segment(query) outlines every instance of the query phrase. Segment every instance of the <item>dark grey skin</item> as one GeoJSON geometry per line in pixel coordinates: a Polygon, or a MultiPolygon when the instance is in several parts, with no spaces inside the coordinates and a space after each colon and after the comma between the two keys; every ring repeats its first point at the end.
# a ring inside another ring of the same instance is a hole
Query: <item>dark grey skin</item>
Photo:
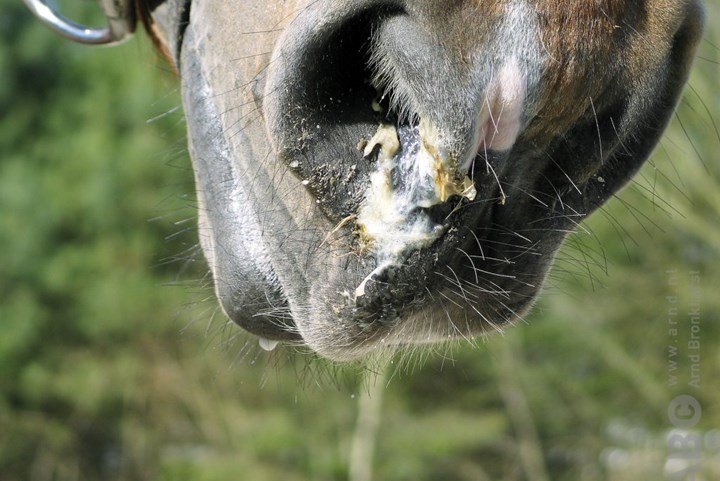
{"type": "Polygon", "coordinates": [[[197,1],[191,4],[172,0],[152,14],[180,72],[200,209],[199,233],[222,306],[232,321],[262,338],[303,345],[328,358],[350,361],[380,349],[475,337],[519,320],[531,308],[563,238],[629,180],[655,147],[682,92],[703,27],[702,5],[696,1],[650,0],[593,2],[441,0],[197,1]],[[406,125],[425,118],[443,132],[444,146],[475,184],[477,196],[472,200],[457,195],[424,212],[443,228],[443,234],[429,246],[407,250],[394,264],[374,274],[379,256],[359,236],[357,219],[377,158],[364,156],[357,144],[372,137],[382,117],[406,125]],[[371,108],[372,101],[385,93],[388,100],[381,115],[371,108]],[[503,106],[514,106],[518,111],[503,114],[503,106]],[[492,100],[521,99],[513,104],[492,100]],[[363,295],[355,295],[365,279],[363,295]]]}

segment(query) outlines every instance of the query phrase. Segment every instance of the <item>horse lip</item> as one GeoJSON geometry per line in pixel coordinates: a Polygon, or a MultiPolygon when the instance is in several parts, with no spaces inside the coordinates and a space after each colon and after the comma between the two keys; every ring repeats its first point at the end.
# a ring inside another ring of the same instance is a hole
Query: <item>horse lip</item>
{"type": "Polygon", "coordinates": [[[181,64],[183,81],[193,84],[193,89],[183,89],[188,125],[189,144],[196,178],[199,209],[199,231],[201,244],[214,278],[216,294],[226,314],[247,331],[269,340],[294,341],[300,339],[293,318],[287,315],[288,298],[280,285],[266,246],[260,241],[261,228],[251,210],[253,192],[248,190],[241,166],[223,126],[202,59],[194,48],[194,32],[190,26],[186,31],[181,64]]]}

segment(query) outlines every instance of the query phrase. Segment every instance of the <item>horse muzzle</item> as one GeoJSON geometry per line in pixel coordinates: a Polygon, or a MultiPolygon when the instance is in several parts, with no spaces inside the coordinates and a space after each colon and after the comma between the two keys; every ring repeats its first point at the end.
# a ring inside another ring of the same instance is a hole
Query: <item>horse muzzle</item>
{"type": "Polygon", "coordinates": [[[626,8],[604,11],[601,6],[547,1],[346,0],[294,2],[233,2],[168,0],[152,13],[180,70],[199,205],[199,236],[224,310],[234,322],[264,339],[303,345],[326,357],[346,361],[385,347],[471,338],[521,319],[538,293],[555,254],[566,234],[629,180],[655,146],[681,92],[702,28],[702,11],[697,2],[672,2],[673,8],[653,8],[653,1],[628,3],[626,8]]]}

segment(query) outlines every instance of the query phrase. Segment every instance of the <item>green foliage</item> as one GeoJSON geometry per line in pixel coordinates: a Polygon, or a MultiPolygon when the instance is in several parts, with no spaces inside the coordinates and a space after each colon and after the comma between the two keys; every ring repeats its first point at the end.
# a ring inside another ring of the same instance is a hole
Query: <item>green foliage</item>
{"type": "MultiPolygon", "coordinates": [[[[221,319],[195,248],[192,172],[186,150],[176,82],[145,40],[116,49],[88,49],[59,40],[32,19],[20,1],[0,0],[0,385],[0,480],[345,480],[359,397],[365,389],[357,373],[281,352],[266,354],[221,319]]],[[[661,478],[667,454],[668,404],[677,394],[691,394],[704,406],[696,431],[705,437],[704,479],[719,479],[720,406],[718,342],[720,338],[720,144],[719,31],[713,29],[720,2],[709,1],[710,27],[685,100],[652,161],[621,195],[568,240],[548,281],[549,287],[526,324],[468,346],[397,357],[392,367],[376,449],[376,477],[385,480],[525,480],[534,458],[551,480],[614,481],[661,478]],[[689,366],[683,349],[676,386],[668,386],[668,308],[677,307],[680,317],[679,346],[690,340],[687,314],[697,298],[701,307],[702,387],[688,386],[689,366]],[[691,272],[701,273],[697,292],[693,291],[691,272]]]]}

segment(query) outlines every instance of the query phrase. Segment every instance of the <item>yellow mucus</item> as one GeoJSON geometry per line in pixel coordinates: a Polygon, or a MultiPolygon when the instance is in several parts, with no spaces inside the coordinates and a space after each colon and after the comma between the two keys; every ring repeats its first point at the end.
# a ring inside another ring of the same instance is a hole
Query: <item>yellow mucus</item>
{"type": "Polygon", "coordinates": [[[434,222],[424,213],[416,215],[417,208],[428,208],[446,201],[455,194],[474,201],[476,194],[474,184],[470,178],[457,172],[457,163],[443,148],[442,135],[429,121],[421,120],[418,128],[420,147],[412,158],[405,152],[401,152],[401,145],[396,127],[387,123],[380,124],[376,133],[365,146],[364,153],[367,158],[379,147],[376,170],[370,174],[370,183],[357,217],[357,225],[364,248],[374,251],[379,264],[390,264],[398,262],[402,256],[411,250],[427,247],[443,233],[445,227],[434,222]],[[392,178],[393,170],[402,166],[408,177],[402,179],[404,189],[394,189],[392,178]]]}

